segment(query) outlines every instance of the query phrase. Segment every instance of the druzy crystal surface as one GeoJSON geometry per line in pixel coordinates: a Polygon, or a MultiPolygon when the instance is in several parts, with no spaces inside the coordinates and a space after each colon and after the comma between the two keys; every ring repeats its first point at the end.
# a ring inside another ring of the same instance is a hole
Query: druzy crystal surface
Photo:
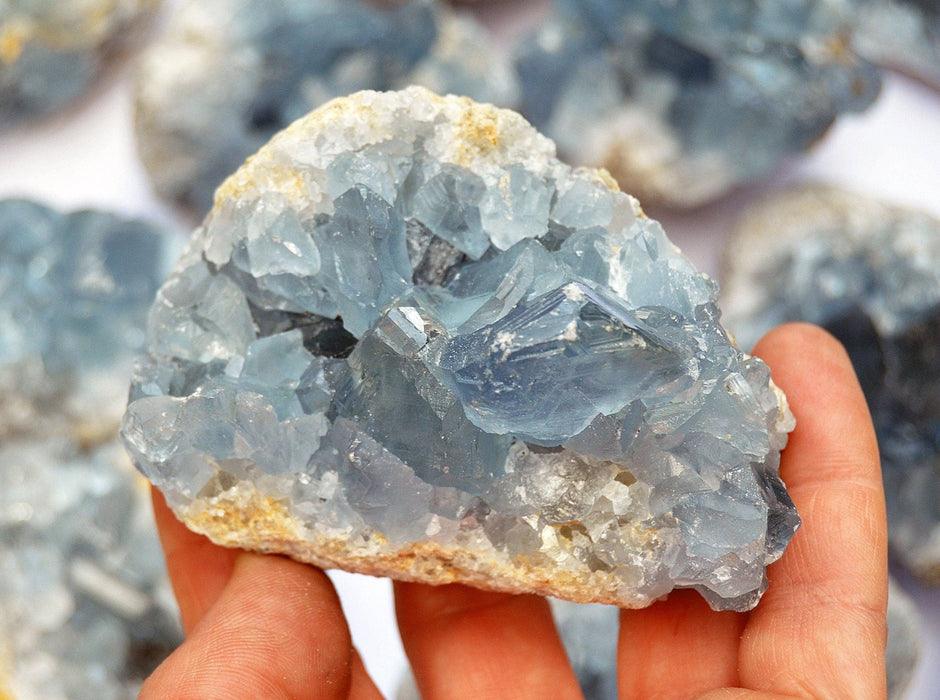
{"type": "Polygon", "coordinates": [[[606,166],[624,187],[647,201],[687,208],[713,200],[741,183],[766,174],[786,156],[804,151],[820,138],[841,113],[862,110],[874,100],[880,83],[877,71],[850,51],[849,35],[855,19],[851,6],[839,0],[728,2],[724,0],[556,0],[556,15],[518,50],[517,67],[523,91],[522,114],[557,142],[562,154],[578,162],[606,166]]]}
{"type": "Polygon", "coordinates": [[[940,4],[933,0],[855,0],[857,24],[852,44],[859,53],[876,62],[888,65],[918,77],[940,89],[940,4]]]}
{"type": "Polygon", "coordinates": [[[746,348],[767,328],[788,320],[806,320],[826,327],[845,344],[865,391],[879,438],[893,555],[925,581],[940,582],[940,372],[937,361],[940,350],[940,221],[928,215],[883,204],[866,197],[826,187],[810,187],[791,191],[755,206],[744,218],[732,244],[723,300],[728,326],[746,348]]]}
{"type": "Polygon", "coordinates": [[[329,99],[364,89],[387,90],[418,83],[438,92],[465,95],[481,101],[512,107],[519,95],[510,61],[493,48],[482,26],[435,0],[404,0],[397,2],[348,0],[194,0],[178,9],[161,39],[145,54],[137,81],[136,129],[139,152],[158,192],[202,213],[209,209],[215,188],[276,132],[329,99]]]}
{"type": "Polygon", "coordinates": [[[0,5],[0,126],[57,110],[83,94],[101,71],[107,59],[124,34],[147,12],[158,4],[159,0],[1,0],[0,5]]]}
{"type": "Polygon", "coordinates": [[[116,439],[133,357],[143,343],[146,312],[175,251],[168,234],[153,225],[94,210],[63,214],[28,200],[4,200],[0,202],[0,572],[0,697],[27,700],[129,699],[136,696],[141,680],[182,640],[143,483],[116,439]]]}
{"type": "Polygon", "coordinates": [[[331,102],[277,136],[218,190],[216,203],[158,296],[149,318],[147,353],[134,378],[122,435],[136,462],[188,525],[222,543],[286,553],[315,564],[435,583],[459,581],[499,590],[533,591],[640,608],[677,587],[697,588],[715,608],[749,609],[765,589],[765,565],[779,557],[799,522],[776,469],[793,418],[763,363],[741,353],[719,325],[715,283],[699,273],[603,171],[573,170],[556,159],[553,145],[513,112],[411,88],[399,93],[366,92],[331,102]]]}

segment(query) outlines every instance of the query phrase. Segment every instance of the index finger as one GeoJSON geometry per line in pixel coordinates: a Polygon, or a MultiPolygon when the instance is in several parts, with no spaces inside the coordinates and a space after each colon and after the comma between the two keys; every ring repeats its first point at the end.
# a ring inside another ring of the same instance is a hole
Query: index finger
{"type": "Polygon", "coordinates": [[[781,461],[781,474],[804,522],[781,560],[770,568],[771,586],[758,607],[752,613],[742,637],[739,665],[741,682],[745,687],[802,696],[813,692],[832,697],[876,697],[884,695],[887,582],[887,534],[884,499],[877,442],[865,399],[845,350],[831,335],[813,326],[792,323],[768,334],[754,350],[771,367],[774,381],[786,392],[797,421],[781,461]]]}

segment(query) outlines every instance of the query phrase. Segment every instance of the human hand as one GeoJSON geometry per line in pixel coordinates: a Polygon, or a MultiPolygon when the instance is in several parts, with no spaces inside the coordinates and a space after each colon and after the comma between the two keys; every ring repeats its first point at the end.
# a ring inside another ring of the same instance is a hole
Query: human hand
{"type": "MultiPolygon", "coordinates": [[[[678,591],[648,609],[622,611],[619,647],[619,685],[621,698],[880,698],[886,696],[884,658],[887,582],[886,525],[877,446],[865,401],[845,352],[830,336],[808,325],[788,325],[769,333],[754,350],[772,368],[774,380],[786,392],[798,421],[781,463],[781,474],[804,522],[781,560],[769,568],[770,587],[757,608],[749,613],[715,612],[693,591],[678,591]]],[[[145,683],[140,698],[345,698],[381,698],[353,647],[336,592],[321,570],[283,558],[223,549],[184,528],[155,493],[156,516],[188,640],[145,683]]],[[[499,698],[565,699],[581,697],[544,599],[482,591],[457,585],[435,587],[395,582],[396,607],[402,639],[424,700],[499,698]]]]}

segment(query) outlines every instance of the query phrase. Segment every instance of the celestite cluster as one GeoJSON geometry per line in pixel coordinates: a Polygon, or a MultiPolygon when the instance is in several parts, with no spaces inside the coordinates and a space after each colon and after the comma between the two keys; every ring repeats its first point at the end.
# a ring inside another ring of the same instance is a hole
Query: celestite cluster
{"type": "Polygon", "coordinates": [[[766,587],[765,566],[782,554],[799,521],[776,470],[793,419],[765,364],[738,351],[719,324],[715,283],[699,273],[603,171],[573,170],[556,159],[554,145],[513,112],[411,88],[397,93],[365,92],[333,101],[278,135],[220,188],[215,205],[159,294],[149,317],[147,352],[135,375],[122,435],[136,462],[188,525],[221,543],[286,553],[318,565],[439,583],[457,580],[489,588],[644,606],[677,587],[697,588],[715,608],[748,609],[766,587]]]}
{"type": "Polygon", "coordinates": [[[0,572],[0,696],[26,700],[129,699],[136,696],[141,680],[182,640],[144,487],[116,437],[134,354],[143,344],[146,312],[175,252],[167,234],[150,224],[97,211],[61,214],[35,202],[3,199],[0,203],[0,572]]]}
{"type": "Polygon", "coordinates": [[[331,98],[364,89],[389,90],[417,83],[438,92],[466,95],[478,100],[512,107],[518,100],[518,90],[509,61],[493,49],[482,26],[435,0],[405,0],[394,2],[371,0],[193,0],[176,11],[162,37],[144,54],[137,82],[136,130],[140,155],[159,193],[202,213],[209,209],[215,188],[278,131],[331,98]]]}
{"type": "Polygon", "coordinates": [[[30,200],[0,200],[0,437],[29,433],[41,434],[41,426],[63,420],[88,427],[114,425],[122,413],[125,383],[135,355],[143,347],[146,313],[177,249],[169,235],[145,221],[125,219],[106,212],[88,210],[63,214],[30,200]]]}
{"type": "Polygon", "coordinates": [[[686,208],[708,202],[742,183],[766,174],[786,156],[804,151],[819,139],[841,113],[863,110],[876,98],[880,83],[877,69],[853,55],[849,39],[854,21],[853,7],[843,0],[811,0],[804,2],[701,0],[556,0],[556,15],[519,49],[516,65],[523,90],[522,114],[557,142],[564,156],[577,162],[606,166],[624,187],[645,200],[686,208]]]}
{"type": "Polygon", "coordinates": [[[182,640],[175,603],[170,590],[145,491],[116,439],[88,448],[59,436],[36,436],[29,440],[5,441],[0,448],[0,616],[0,697],[21,700],[130,700],[136,697],[142,681],[182,640]]]}
{"type": "Polygon", "coordinates": [[[82,95],[98,75],[124,34],[149,11],[156,7],[160,0],[0,0],[0,127],[34,116],[54,112],[82,95]]]}
{"type": "Polygon", "coordinates": [[[861,54],[875,62],[888,65],[916,76],[940,89],[940,4],[934,0],[853,0],[857,23],[853,41],[854,48],[861,54]]]}
{"type": "Polygon", "coordinates": [[[894,556],[926,582],[940,582],[940,373],[937,360],[940,355],[940,221],[925,214],[890,206],[859,195],[821,186],[796,189],[757,205],[744,217],[730,247],[736,253],[729,259],[723,301],[728,326],[747,348],[769,327],[788,320],[806,320],[826,327],[844,343],[851,356],[871,409],[879,439],[888,512],[889,534],[894,556]]]}

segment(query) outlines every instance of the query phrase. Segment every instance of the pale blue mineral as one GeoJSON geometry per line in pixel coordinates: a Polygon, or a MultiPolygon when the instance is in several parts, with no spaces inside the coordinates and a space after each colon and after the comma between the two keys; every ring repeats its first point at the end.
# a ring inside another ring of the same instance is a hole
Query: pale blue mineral
{"type": "Polygon", "coordinates": [[[887,65],[915,76],[940,89],[940,4],[935,0],[852,0],[856,6],[857,27],[854,34],[853,45],[858,52],[875,62],[887,65]]]}
{"type": "Polygon", "coordinates": [[[168,233],[149,223],[91,210],[63,214],[30,200],[0,199],[0,436],[36,430],[36,425],[57,416],[81,417],[82,422],[107,423],[120,415],[121,387],[129,374],[135,353],[143,346],[146,312],[179,246],[168,233]]]}
{"type": "Polygon", "coordinates": [[[127,35],[145,14],[158,5],[158,0],[0,0],[0,126],[56,111],[81,96],[102,71],[115,49],[127,41],[127,35]]]}
{"type": "Polygon", "coordinates": [[[137,696],[141,681],[183,640],[145,492],[115,439],[89,450],[62,438],[43,436],[29,440],[5,441],[0,450],[0,629],[0,696],[24,700],[129,700],[137,696]]]}
{"type": "Polygon", "coordinates": [[[554,145],[513,112],[413,88],[397,93],[365,92],[331,102],[277,136],[219,189],[214,207],[160,292],[150,313],[146,354],[135,375],[122,435],[135,461],[188,525],[222,543],[285,553],[315,564],[435,583],[458,580],[491,589],[536,592],[642,608],[677,587],[698,589],[715,608],[747,609],[756,604],[766,585],[765,566],[780,557],[799,521],[776,470],[793,419],[765,364],[738,351],[718,322],[717,286],[690,264],[604,171],[573,170],[556,159],[554,145]]]}
{"type": "Polygon", "coordinates": [[[117,441],[118,424],[133,356],[143,344],[146,312],[176,250],[169,233],[151,224],[93,210],[64,214],[24,199],[0,201],[0,572],[0,697],[22,700],[90,700],[135,698],[141,680],[182,640],[144,487],[117,441]]]}
{"type": "Polygon", "coordinates": [[[940,582],[940,371],[937,360],[940,355],[940,220],[918,212],[889,206],[866,197],[824,187],[809,187],[785,193],[756,206],[742,221],[737,236],[731,242],[723,302],[729,327],[747,348],[769,327],[788,320],[804,320],[824,326],[844,343],[852,359],[872,411],[879,440],[888,511],[890,541],[894,557],[926,582],[940,582]]]}
{"type": "Polygon", "coordinates": [[[809,0],[801,2],[701,0],[555,0],[556,15],[519,47],[516,63],[523,92],[522,113],[557,142],[562,154],[576,162],[606,166],[624,187],[646,201],[686,208],[711,201],[741,184],[767,174],[786,157],[804,151],[821,138],[841,113],[864,110],[878,94],[880,80],[876,69],[853,54],[848,39],[854,20],[852,7],[841,0],[809,0]]]}
{"type": "Polygon", "coordinates": [[[511,62],[492,46],[482,25],[434,0],[383,2],[376,0],[192,0],[177,10],[164,34],[145,55],[137,80],[136,132],[140,154],[158,192],[202,214],[211,206],[213,190],[247,158],[281,129],[328,99],[364,89],[388,90],[418,83],[438,92],[466,95],[478,100],[512,107],[519,97],[511,62]]]}

